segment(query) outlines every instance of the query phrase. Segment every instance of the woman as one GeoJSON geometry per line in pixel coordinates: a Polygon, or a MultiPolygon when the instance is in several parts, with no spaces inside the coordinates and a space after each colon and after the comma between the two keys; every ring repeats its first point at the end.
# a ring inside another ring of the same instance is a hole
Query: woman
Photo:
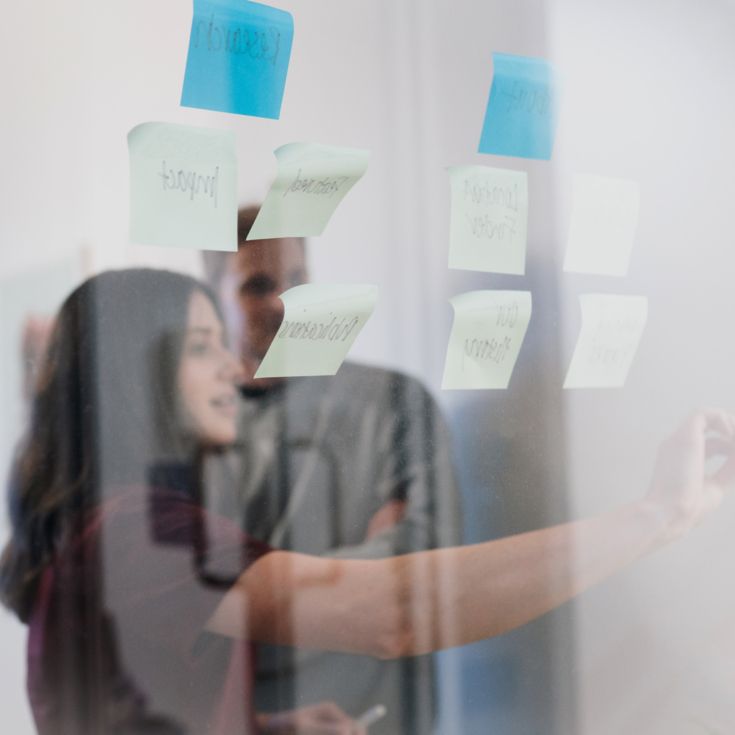
{"type": "MultiPolygon", "coordinates": [[[[171,273],[135,270],[103,274],[84,283],[63,305],[41,373],[29,435],[19,457],[11,488],[13,535],[2,561],[3,600],[29,625],[29,690],[36,720],[42,733],[154,732],[245,733],[269,727],[266,717],[259,722],[248,706],[251,640],[393,657],[418,654],[506,632],[542,614],[648,552],[683,533],[719,502],[735,468],[732,452],[735,420],[720,411],[695,414],[662,448],[648,497],[600,517],[473,546],[417,553],[383,560],[344,561],[269,550],[201,507],[199,480],[199,457],[235,439],[235,388],[239,367],[224,345],[222,322],[210,293],[197,281],[171,273]],[[707,478],[704,468],[708,448],[729,457],[717,474],[707,478]]],[[[333,732],[349,732],[354,723],[335,722],[333,732]]]]}
{"type": "Polygon", "coordinates": [[[29,625],[28,686],[35,719],[40,733],[118,733],[291,732],[295,723],[307,733],[353,732],[353,722],[330,704],[272,717],[254,716],[247,707],[249,648],[201,632],[227,588],[220,578],[236,576],[267,549],[249,541],[228,524],[207,523],[196,502],[198,457],[205,448],[233,440],[235,360],[223,349],[220,320],[207,290],[192,279],[171,273],[137,270],[103,274],[86,282],[69,297],[60,311],[38,382],[28,435],[16,462],[10,497],[13,534],[1,564],[4,601],[29,625]]]}

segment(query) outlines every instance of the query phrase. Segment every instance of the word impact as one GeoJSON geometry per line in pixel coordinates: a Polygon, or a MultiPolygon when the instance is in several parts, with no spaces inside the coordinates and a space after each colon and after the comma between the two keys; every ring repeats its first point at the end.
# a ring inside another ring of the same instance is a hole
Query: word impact
{"type": "Polygon", "coordinates": [[[205,176],[193,171],[180,170],[177,172],[173,169],[168,168],[165,159],[162,163],[161,177],[164,191],[178,190],[189,194],[191,202],[201,192],[213,199],[215,210],[218,206],[218,196],[219,166],[215,167],[214,176],[205,176]]]}
{"type": "Polygon", "coordinates": [[[349,177],[343,177],[333,178],[325,177],[321,179],[307,178],[302,178],[302,170],[299,169],[297,176],[288,188],[284,192],[284,197],[291,193],[299,193],[312,194],[318,196],[322,196],[333,197],[349,179],[349,177]]]}
{"type": "Polygon", "coordinates": [[[360,318],[356,317],[348,321],[348,317],[343,317],[338,323],[336,315],[330,323],[318,323],[311,321],[284,321],[278,334],[278,339],[306,339],[314,341],[345,341],[359,324],[360,318]]]}
{"type": "Polygon", "coordinates": [[[222,52],[268,62],[275,66],[280,52],[281,40],[281,33],[275,28],[269,28],[265,31],[244,27],[233,28],[230,24],[222,25],[216,22],[214,12],[208,23],[204,20],[199,20],[194,30],[194,48],[199,49],[202,35],[206,38],[206,50],[212,52],[222,52]]]}

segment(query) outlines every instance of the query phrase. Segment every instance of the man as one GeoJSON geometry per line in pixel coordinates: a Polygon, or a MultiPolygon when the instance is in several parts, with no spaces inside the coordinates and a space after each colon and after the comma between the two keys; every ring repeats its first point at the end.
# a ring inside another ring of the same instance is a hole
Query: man
{"type": "MultiPolygon", "coordinates": [[[[205,271],[223,306],[233,348],[239,353],[245,377],[240,408],[240,440],[234,449],[210,461],[206,472],[210,507],[238,521],[248,533],[276,547],[312,554],[349,558],[374,558],[461,543],[458,498],[452,465],[449,436],[434,401],[417,381],[394,372],[345,362],[335,377],[254,380],[254,376],[283,319],[282,292],[308,281],[304,240],[296,239],[245,241],[258,211],[254,206],[238,212],[238,253],[205,253],[205,271]]],[[[260,652],[256,686],[257,709],[275,712],[330,699],[354,717],[381,703],[389,714],[371,729],[371,733],[430,733],[435,707],[433,662],[430,656],[388,663],[362,657],[270,647],[260,652]]]]}

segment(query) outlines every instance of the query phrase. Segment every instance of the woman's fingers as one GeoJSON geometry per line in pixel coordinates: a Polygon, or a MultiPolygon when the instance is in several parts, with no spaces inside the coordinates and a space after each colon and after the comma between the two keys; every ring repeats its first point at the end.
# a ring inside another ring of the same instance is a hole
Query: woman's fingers
{"type": "Polygon", "coordinates": [[[344,712],[339,706],[332,702],[323,702],[286,713],[279,714],[270,723],[276,723],[281,729],[274,728],[267,731],[279,735],[288,733],[298,735],[366,735],[366,730],[344,712]]]}
{"type": "Polygon", "coordinates": [[[670,437],[661,444],[648,498],[658,504],[669,520],[670,538],[676,538],[697,524],[720,504],[725,488],[735,481],[735,417],[728,412],[716,409],[702,409],[690,415],[670,437]],[[717,456],[724,457],[724,462],[716,468],[708,467],[707,461],[717,456]]]}
{"type": "Polygon", "coordinates": [[[698,442],[704,440],[711,435],[716,435],[725,440],[735,439],[735,416],[728,412],[722,410],[705,408],[694,412],[688,417],[669,439],[675,443],[682,442],[698,442]]]}

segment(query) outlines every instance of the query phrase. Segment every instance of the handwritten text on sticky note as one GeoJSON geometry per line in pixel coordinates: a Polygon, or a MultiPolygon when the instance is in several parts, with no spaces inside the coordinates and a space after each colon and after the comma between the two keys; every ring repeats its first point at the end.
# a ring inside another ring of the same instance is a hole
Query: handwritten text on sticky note
{"type": "Polygon", "coordinates": [[[454,309],[455,317],[448,348],[442,385],[442,389],[506,389],[508,385],[529,325],[532,311],[532,297],[530,292],[518,291],[476,291],[459,295],[450,301],[454,309]]]}
{"type": "Polygon", "coordinates": [[[289,64],[294,30],[292,15],[287,12],[246,0],[194,0],[194,12],[181,102],[183,106],[275,119],[279,119],[289,64]]]}
{"type": "Polygon", "coordinates": [[[623,276],[627,274],[638,222],[640,199],[640,185],[633,181],[590,175],[575,175],[573,185],[573,205],[568,246],[564,266],[564,271],[615,276],[623,276]]]}
{"type": "Polygon", "coordinates": [[[603,294],[587,294],[579,297],[582,316],[582,327],[576,348],[565,381],[564,388],[614,388],[624,386],[646,324],[648,313],[648,301],[646,297],[603,294]]]}
{"type": "Polygon", "coordinates": [[[528,204],[527,173],[480,166],[460,166],[450,168],[451,194],[451,213],[449,267],[453,268],[521,275],[525,272],[528,204]]]}
{"type": "Polygon", "coordinates": [[[233,251],[237,250],[236,165],[234,134],[230,132],[161,123],[144,123],[131,130],[128,136],[130,163],[130,236],[132,241],[143,244],[185,247],[214,250],[233,251]]]}
{"type": "Polygon", "coordinates": [[[285,308],[284,319],[271,345],[256,374],[255,378],[330,375],[336,374],[355,340],[373,312],[377,298],[377,287],[370,285],[332,285],[304,284],[288,290],[280,296],[285,308]]]}
{"type": "Polygon", "coordinates": [[[320,235],[340,203],[367,170],[369,155],[368,151],[307,143],[293,143],[278,148],[275,152],[278,164],[278,174],[248,236],[248,240],[288,237],[304,237],[320,235]]]}
{"type": "Polygon", "coordinates": [[[493,53],[494,75],[479,147],[480,153],[546,160],[551,159],[556,129],[557,107],[557,84],[553,66],[545,60],[498,53],[493,53]]]}

